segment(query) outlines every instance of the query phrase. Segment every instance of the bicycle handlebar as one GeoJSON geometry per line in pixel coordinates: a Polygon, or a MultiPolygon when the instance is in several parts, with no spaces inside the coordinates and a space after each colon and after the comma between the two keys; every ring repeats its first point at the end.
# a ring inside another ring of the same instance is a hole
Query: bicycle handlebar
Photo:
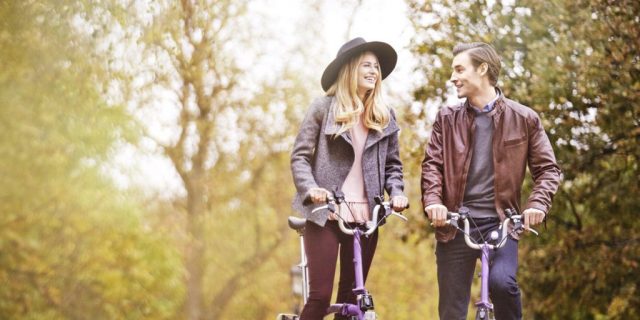
{"type": "MultiPolygon", "coordinates": [[[[505,239],[509,232],[508,233],[509,222],[513,222],[515,226],[513,230],[525,229],[524,225],[522,223],[522,215],[511,214],[510,216],[506,217],[499,228],[502,230],[502,236],[500,241],[496,245],[487,243],[479,244],[470,238],[470,225],[468,211],[462,214],[453,212],[449,212],[447,215],[447,223],[454,226],[459,229],[458,224],[458,220],[462,219],[464,223],[464,235],[466,244],[471,248],[480,250],[484,246],[488,246],[489,249],[498,249],[504,246],[506,242],[502,240],[505,239]]],[[[539,235],[537,231],[531,228],[526,228],[536,235],[539,235]]]]}
{"type": "MultiPolygon", "coordinates": [[[[464,223],[464,236],[466,244],[471,248],[480,250],[485,245],[489,247],[489,249],[497,249],[502,247],[505,242],[501,241],[496,245],[485,243],[480,245],[470,238],[470,225],[469,220],[467,215],[462,215],[458,213],[452,212],[447,213],[447,224],[453,225],[457,227],[457,221],[462,219],[464,223]]],[[[502,240],[507,236],[508,224],[511,220],[511,218],[506,218],[502,223],[500,227],[502,230],[502,240]]]]}
{"type": "MultiPolygon", "coordinates": [[[[377,228],[381,220],[391,215],[396,216],[404,221],[408,221],[408,219],[402,215],[391,210],[391,201],[382,201],[382,197],[375,197],[376,204],[373,209],[371,220],[365,223],[366,231],[363,232],[364,235],[371,235],[377,228]],[[385,212],[392,212],[385,215],[382,219],[378,219],[379,212],[381,208],[385,208],[385,212]]],[[[331,192],[333,193],[327,196],[326,204],[313,209],[312,213],[322,210],[328,210],[334,214],[336,211],[336,204],[340,204],[344,201],[344,197],[336,192],[331,192]]],[[[338,220],[339,227],[344,234],[353,235],[355,232],[356,228],[350,228],[345,225],[344,219],[340,218],[338,220]]],[[[303,205],[309,205],[313,203],[309,195],[307,195],[303,201],[303,205]]],[[[405,208],[405,209],[409,208],[409,203],[405,208]]]]}

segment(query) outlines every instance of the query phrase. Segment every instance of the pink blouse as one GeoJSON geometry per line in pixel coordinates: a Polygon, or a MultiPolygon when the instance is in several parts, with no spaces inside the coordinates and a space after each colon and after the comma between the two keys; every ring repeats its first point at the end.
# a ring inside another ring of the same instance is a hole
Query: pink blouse
{"type": "MultiPolygon", "coordinates": [[[[362,157],[369,130],[364,124],[362,115],[358,122],[349,130],[355,155],[353,165],[344,182],[342,190],[345,196],[345,201],[338,207],[338,215],[347,222],[353,222],[362,223],[368,221],[370,217],[369,207],[364,186],[364,178],[362,164],[362,157]]],[[[330,219],[336,220],[335,215],[331,215],[330,219]]]]}

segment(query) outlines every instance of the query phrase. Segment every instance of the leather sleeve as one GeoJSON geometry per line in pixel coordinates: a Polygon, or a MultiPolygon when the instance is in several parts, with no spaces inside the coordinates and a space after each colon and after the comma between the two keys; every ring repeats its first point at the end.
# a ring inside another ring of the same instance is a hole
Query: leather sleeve
{"type": "Polygon", "coordinates": [[[443,117],[439,111],[432,129],[430,140],[425,150],[425,155],[422,164],[421,187],[423,208],[432,204],[442,204],[443,168],[443,140],[442,133],[443,117]]]}
{"type": "Polygon", "coordinates": [[[539,117],[536,114],[535,117],[529,121],[529,136],[528,165],[533,179],[534,185],[527,202],[526,208],[535,208],[548,213],[552,203],[553,197],[557,190],[561,179],[561,171],[556,161],[552,146],[543,128],[539,117]]]}

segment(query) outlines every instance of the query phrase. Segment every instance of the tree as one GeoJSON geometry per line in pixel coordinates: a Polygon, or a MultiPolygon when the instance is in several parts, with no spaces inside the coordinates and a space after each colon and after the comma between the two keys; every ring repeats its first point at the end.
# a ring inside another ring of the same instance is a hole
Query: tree
{"type": "MultiPolygon", "coordinates": [[[[556,1],[548,2],[520,1],[516,3],[475,1],[462,2],[444,1],[408,1],[414,12],[412,17],[418,33],[412,48],[422,62],[418,71],[426,76],[424,86],[415,91],[416,100],[442,105],[448,92],[444,86],[450,75],[451,49],[456,42],[484,41],[492,44],[503,57],[503,74],[500,84],[506,94],[539,112],[565,176],[549,217],[549,229],[538,240],[527,237],[521,243],[521,281],[525,296],[525,308],[531,318],[550,319],[599,319],[606,316],[611,319],[624,319],[638,313],[640,306],[636,276],[638,272],[640,225],[634,217],[639,207],[634,195],[638,194],[638,166],[640,131],[639,125],[640,69],[638,62],[640,49],[640,4],[632,1],[556,1]]],[[[427,118],[425,109],[420,118],[427,118]]]]}
{"type": "Polygon", "coordinates": [[[107,162],[114,143],[121,139],[135,140],[136,128],[122,105],[108,103],[102,94],[106,84],[104,65],[95,48],[94,40],[83,20],[93,8],[75,2],[62,5],[57,1],[9,1],[0,3],[0,59],[3,63],[0,79],[0,160],[0,251],[0,318],[86,319],[141,318],[167,319],[172,317],[180,291],[171,288],[180,271],[179,257],[171,247],[165,247],[163,237],[145,231],[142,222],[144,215],[133,199],[120,192],[102,172],[102,166],[107,162]]]}
{"type": "MultiPolygon", "coordinates": [[[[288,107],[306,105],[309,101],[307,83],[299,81],[306,73],[274,65],[264,80],[258,67],[265,44],[272,35],[259,14],[249,12],[248,1],[182,1],[178,3],[166,1],[135,10],[122,25],[127,43],[141,42],[131,49],[137,54],[124,57],[122,65],[132,65],[130,70],[118,69],[126,76],[119,79],[124,92],[131,92],[129,103],[136,106],[135,114],[168,114],[166,122],[141,119],[147,129],[146,137],[153,140],[163,156],[169,159],[184,188],[175,198],[171,206],[179,224],[185,228],[184,237],[178,244],[184,251],[186,297],[184,301],[184,319],[220,319],[231,313],[233,317],[260,318],[267,309],[262,304],[267,296],[251,297],[255,304],[248,306],[240,298],[257,293],[246,289],[251,280],[262,281],[256,274],[276,256],[287,234],[284,216],[289,210],[289,201],[281,199],[293,194],[292,185],[282,183],[289,180],[287,144],[291,141],[292,130],[289,121],[299,118],[300,109],[288,107]],[[169,129],[154,131],[155,126],[169,129]]],[[[292,50],[286,58],[293,62],[301,56],[292,50]]],[[[305,48],[299,52],[310,52],[305,48]]]]}

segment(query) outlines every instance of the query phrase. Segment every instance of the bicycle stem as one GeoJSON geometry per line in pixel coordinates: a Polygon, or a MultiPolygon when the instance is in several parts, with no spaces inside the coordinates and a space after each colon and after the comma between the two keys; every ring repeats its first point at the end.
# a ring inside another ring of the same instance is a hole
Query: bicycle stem
{"type": "Polygon", "coordinates": [[[489,301],[489,255],[490,246],[486,243],[484,243],[481,248],[481,295],[480,300],[476,304],[477,307],[486,307],[490,310],[493,306],[489,301]]]}
{"type": "Polygon", "coordinates": [[[355,278],[355,287],[353,291],[355,295],[361,294],[366,292],[364,285],[363,273],[362,258],[360,242],[360,237],[361,231],[356,228],[353,234],[354,238],[353,245],[354,258],[355,278]]]}

